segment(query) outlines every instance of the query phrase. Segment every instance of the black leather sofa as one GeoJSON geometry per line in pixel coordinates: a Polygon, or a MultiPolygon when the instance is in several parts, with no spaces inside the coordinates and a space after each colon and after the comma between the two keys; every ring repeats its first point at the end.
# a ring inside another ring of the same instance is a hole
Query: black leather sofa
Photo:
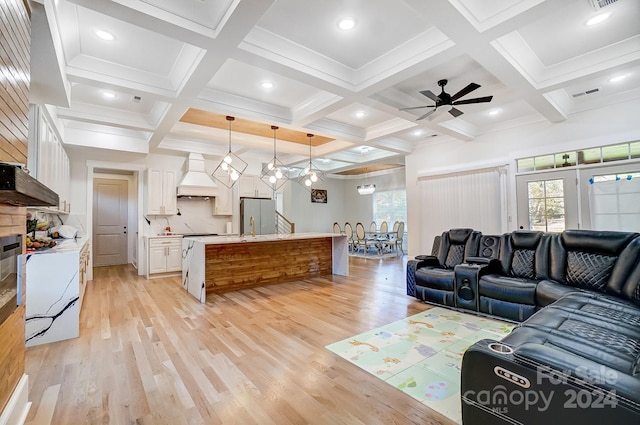
{"type": "MultiPolygon", "coordinates": [[[[560,234],[548,234],[536,232],[515,232],[501,236],[499,255],[486,264],[462,263],[454,268],[453,307],[523,322],[501,341],[483,340],[471,346],[464,354],[461,375],[461,399],[464,425],[490,424],[599,424],[603,423],[640,424],[640,235],[629,232],[609,232],[568,230],[560,234]]],[[[417,270],[424,258],[413,260],[417,270]]],[[[413,289],[407,275],[407,292],[413,289]]],[[[431,285],[423,280],[414,285],[431,285]]]]}

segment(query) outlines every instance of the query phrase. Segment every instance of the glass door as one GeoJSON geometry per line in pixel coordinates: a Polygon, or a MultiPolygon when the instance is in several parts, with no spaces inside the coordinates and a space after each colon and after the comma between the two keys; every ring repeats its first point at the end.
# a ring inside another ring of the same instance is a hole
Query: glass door
{"type": "Polygon", "coordinates": [[[579,228],[578,211],[578,198],[576,170],[568,170],[522,175],[516,176],[517,213],[518,218],[517,225],[518,229],[543,231],[548,232],[559,232],[571,228],[579,228]]]}

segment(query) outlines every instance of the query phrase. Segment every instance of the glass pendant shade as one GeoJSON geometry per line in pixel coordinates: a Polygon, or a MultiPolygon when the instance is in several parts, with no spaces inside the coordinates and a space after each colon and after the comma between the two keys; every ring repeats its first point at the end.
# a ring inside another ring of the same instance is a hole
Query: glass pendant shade
{"type": "Polygon", "coordinates": [[[261,175],[261,180],[270,187],[273,191],[277,191],[279,189],[289,180],[287,174],[287,167],[282,162],[277,159],[276,150],[276,132],[279,128],[276,126],[270,126],[274,133],[274,155],[272,160],[263,167],[261,175]]]}
{"type": "Polygon", "coordinates": [[[306,189],[310,191],[313,189],[317,189],[324,180],[324,175],[312,161],[311,148],[312,147],[311,138],[315,135],[311,134],[306,134],[309,139],[309,160],[308,164],[302,171],[302,172],[298,178],[298,182],[306,189]]]}
{"type": "Polygon", "coordinates": [[[231,188],[239,179],[247,167],[247,163],[232,152],[231,145],[231,122],[235,120],[235,118],[230,116],[225,117],[229,123],[229,150],[212,174],[214,178],[226,187],[231,188]]]}

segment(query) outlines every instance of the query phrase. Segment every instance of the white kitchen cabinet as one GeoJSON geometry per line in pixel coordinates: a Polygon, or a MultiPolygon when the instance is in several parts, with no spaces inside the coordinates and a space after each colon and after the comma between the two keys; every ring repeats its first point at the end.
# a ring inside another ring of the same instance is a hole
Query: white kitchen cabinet
{"type": "Polygon", "coordinates": [[[261,180],[259,176],[249,175],[242,175],[239,180],[239,197],[263,198],[272,199],[272,189],[266,184],[261,180]]]}
{"type": "Polygon", "coordinates": [[[147,278],[151,275],[160,273],[179,272],[182,270],[182,236],[174,237],[150,237],[148,240],[148,269],[147,278]]]}
{"type": "Polygon", "coordinates": [[[229,216],[233,215],[233,188],[227,188],[219,184],[218,188],[218,192],[213,203],[213,215],[220,216],[229,216]]]}
{"type": "Polygon", "coordinates": [[[176,192],[177,176],[177,172],[173,170],[153,169],[147,169],[147,194],[146,215],[173,215],[177,213],[177,197],[176,192]]]}
{"type": "Polygon", "coordinates": [[[70,213],[69,199],[70,195],[70,165],[69,158],[57,131],[49,116],[44,114],[44,108],[31,104],[30,119],[34,124],[29,131],[29,153],[27,164],[32,176],[58,194],[60,204],[49,209],[56,213],[70,213]]]}

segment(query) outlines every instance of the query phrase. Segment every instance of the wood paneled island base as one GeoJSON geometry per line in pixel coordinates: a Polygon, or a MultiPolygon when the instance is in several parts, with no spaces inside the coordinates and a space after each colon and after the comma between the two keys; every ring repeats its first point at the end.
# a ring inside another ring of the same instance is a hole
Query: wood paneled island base
{"type": "Polygon", "coordinates": [[[296,234],[287,236],[275,235],[265,235],[256,237],[238,238],[219,237],[185,238],[183,242],[183,286],[203,303],[208,295],[264,285],[287,282],[322,275],[335,274],[348,275],[348,263],[346,237],[332,234],[296,234]]]}

